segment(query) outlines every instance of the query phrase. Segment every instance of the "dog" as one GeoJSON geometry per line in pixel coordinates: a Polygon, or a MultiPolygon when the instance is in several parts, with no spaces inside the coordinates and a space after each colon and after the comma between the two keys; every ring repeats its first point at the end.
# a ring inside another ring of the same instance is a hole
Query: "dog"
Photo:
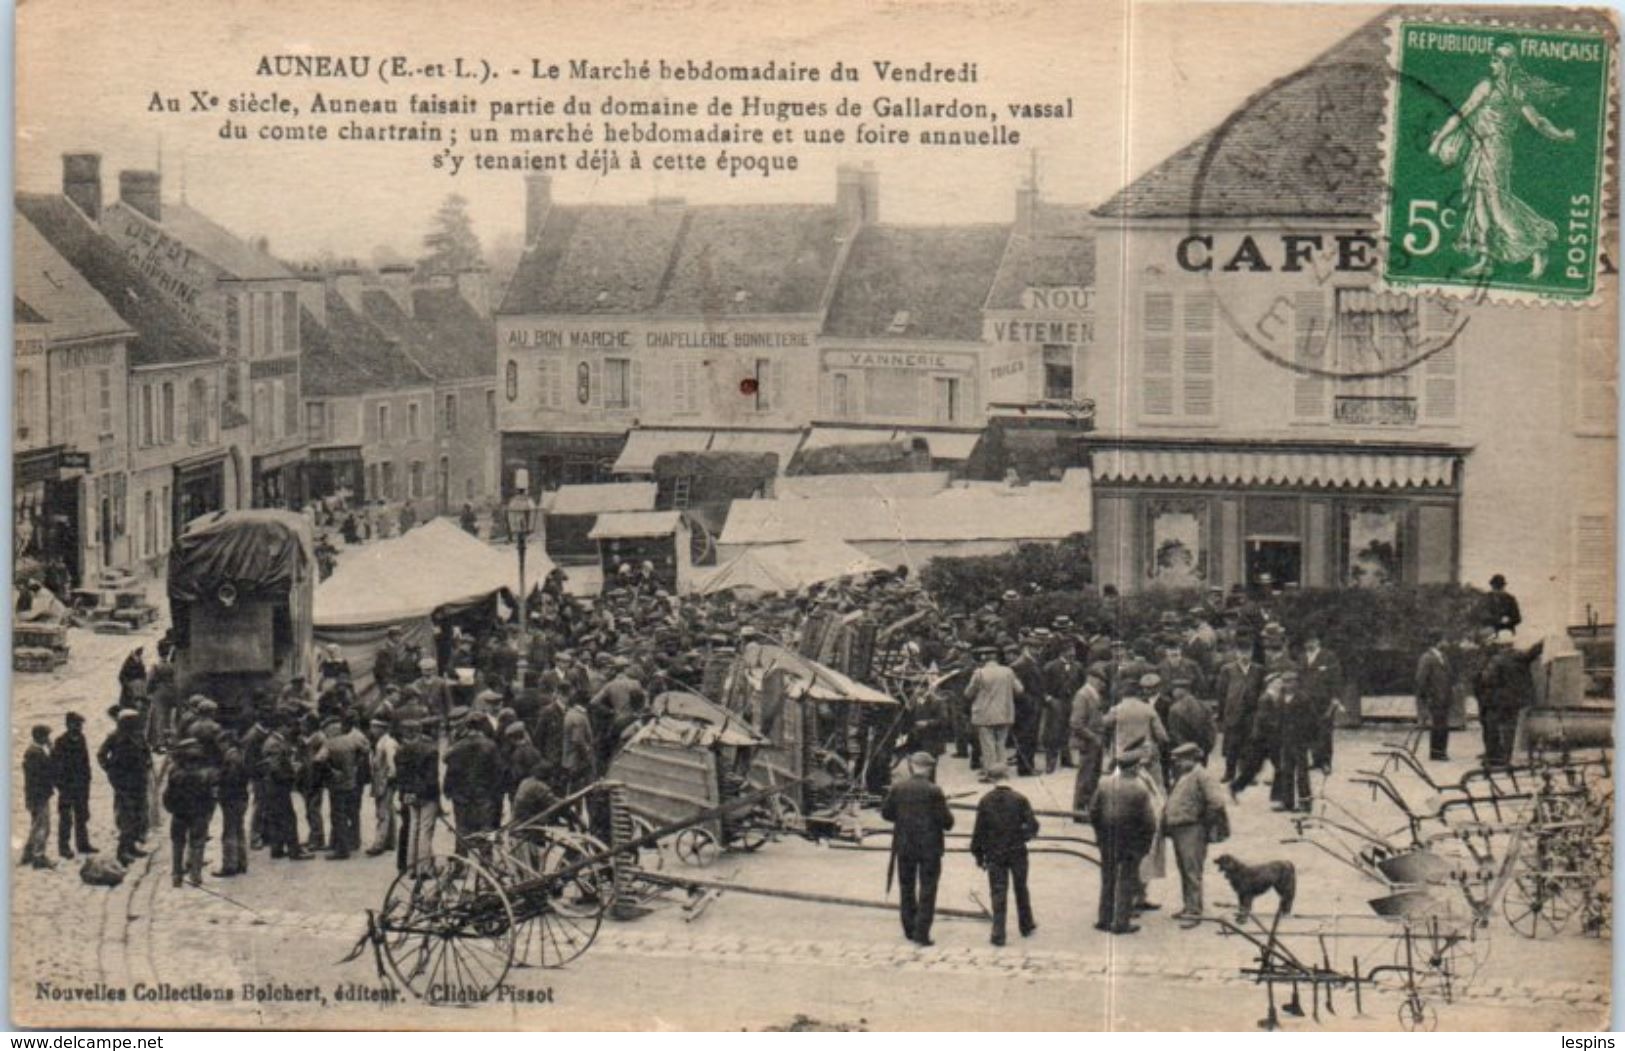
{"type": "Polygon", "coordinates": [[[1215,861],[1215,865],[1222,873],[1238,897],[1239,905],[1236,922],[1243,923],[1249,918],[1253,900],[1272,890],[1278,895],[1278,915],[1290,915],[1294,904],[1296,885],[1295,867],[1291,861],[1274,861],[1250,865],[1228,854],[1222,854],[1215,861]]]}

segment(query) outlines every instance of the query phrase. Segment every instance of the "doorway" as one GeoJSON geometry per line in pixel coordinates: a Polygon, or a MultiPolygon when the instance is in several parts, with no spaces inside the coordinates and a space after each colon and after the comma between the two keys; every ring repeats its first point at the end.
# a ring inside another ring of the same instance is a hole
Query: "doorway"
{"type": "Polygon", "coordinates": [[[1302,565],[1302,542],[1296,539],[1250,538],[1246,541],[1247,567],[1247,582],[1249,590],[1267,583],[1271,588],[1278,589],[1301,583],[1302,565]]]}

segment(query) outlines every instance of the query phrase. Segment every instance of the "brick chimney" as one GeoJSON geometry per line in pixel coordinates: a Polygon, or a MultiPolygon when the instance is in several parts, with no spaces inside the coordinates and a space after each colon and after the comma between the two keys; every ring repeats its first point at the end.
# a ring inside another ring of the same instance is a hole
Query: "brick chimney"
{"type": "Polygon", "coordinates": [[[379,284],[382,289],[389,294],[403,312],[409,317],[414,314],[414,298],[412,288],[412,279],[416,268],[410,264],[385,264],[378,268],[379,284]]]}
{"type": "Polygon", "coordinates": [[[149,170],[124,170],[119,173],[119,198],[121,202],[155,222],[161,222],[161,173],[149,170]]]}
{"type": "Polygon", "coordinates": [[[540,237],[551,206],[551,177],[546,174],[532,174],[525,177],[526,202],[525,207],[525,243],[527,247],[536,243],[540,237]]]}
{"type": "Polygon", "coordinates": [[[878,222],[879,208],[878,172],[868,165],[861,167],[840,164],[837,169],[837,184],[836,207],[843,223],[849,225],[860,225],[878,222]]]}
{"type": "Polygon", "coordinates": [[[319,325],[326,327],[326,299],[327,289],[324,275],[320,267],[313,263],[300,268],[298,295],[300,306],[311,314],[319,325]]]}
{"type": "Polygon", "coordinates": [[[462,268],[456,275],[456,286],[460,295],[475,311],[480,317],[489,317],[491,310],[489,290],[488,271],[483,265],[462,268]]]}
{"type": "Polygon", "coordinates": [[[63,194],[93,221],[99,221],[102,201],[102,193],[100,173],[101,154],[91,152],[63,153],[63,194]]]}

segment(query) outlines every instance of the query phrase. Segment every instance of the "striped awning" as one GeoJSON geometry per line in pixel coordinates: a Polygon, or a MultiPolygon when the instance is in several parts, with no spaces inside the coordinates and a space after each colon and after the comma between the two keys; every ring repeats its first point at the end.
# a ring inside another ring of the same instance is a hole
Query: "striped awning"
{"type": "Polygon", "coordinates": [[[1093,453],[1094,478],[1104,482],[1183,483],[1205,485],[1262,485],[1358,489],[1403,489],[1453,486],[1460,455],[1428,451],[1408,452],[1222,450],[1182,449],[1103,449],[1093,453]]]}

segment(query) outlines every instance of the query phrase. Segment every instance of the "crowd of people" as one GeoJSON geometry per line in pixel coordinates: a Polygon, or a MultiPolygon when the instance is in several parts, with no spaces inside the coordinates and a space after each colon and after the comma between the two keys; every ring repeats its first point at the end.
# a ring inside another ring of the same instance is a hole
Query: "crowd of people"
{"type": "MultiPolygon", "coordinates": [[[[360,670],[334,646],[318,652],[314,677],[259,690],[244,707],[223,713],[216,699],[182,690],[167,637],[150,666],[139,648],[121,666],[110,730],[94,757],[113,792],[117,861],[126,865],[152,848],[150,838],[168,816],[173,882],[202,883],[205,846],[218,827],[220,879],[242,874],[261,849],[272,860],[393,854],[401,870],[432,853],[443,814],[460,839],[551,810],[604,775],[621,745],[650,717],[651,699],[676,689],[718,698],[725,669],[741,648],[779,642],[878,685],[921,680],[888,733],[863,732],[838,745],[862,752],[895,833],[905,934],[929,945],[936,883],[951,815],[934,783],[934,768],[950,750],[988,783],[970,849],[987,873],[995,906],[994,942],[1005,940],[1005,900],[1013,890],[1021,934],[1036,927],[1027,886],[1026,842],[1039,831],[1031,806],[1008,779],[1072,770],[1071,820],[1092,826],[1101,861],[1100,929],[1133,934],[1171,842],[1182,887],[1179,919],[1200,918],[1206,848],[1229,835],[1228,807],[1269,771],[1274,810],[1308,810],[1314,769],[1329,772],[1346,681],[1341,661],[1312,631],[1292,640],[1264,602],[1216,595],[1185,613],[1163,614],[1156,631],[1124,637],[1109,623],[1078,623],[1059,615],[1047,626],[1019,627],[1011,618],[1019,593],[965,615],[945,615],[904,569],[785,595],[678,597],[648,563],[622,566],[590,604],[568,594],[557,571],[531,595],[522,625],[484,615],[440,620],[425,638],[392,627],[360,670]]],[[[33,823],[23,861],[48,868],[49,801],[57,798],[60,857],[93,851],[86,828],[92,771],[82,715],[68,712],[63,733],[35,726],[24,761],[26,799],[33,823]]],[[[1488,758],[1507,758],[1516,711],[1528,704],[1530,653],[1499,644],[1478,675],[1488,758]]],[[[1436,647],[1421,658],[1417,681],[1419,719],[1433,729],[1434,757],[1445,756],[1448,732],[1436,647]]]]}

